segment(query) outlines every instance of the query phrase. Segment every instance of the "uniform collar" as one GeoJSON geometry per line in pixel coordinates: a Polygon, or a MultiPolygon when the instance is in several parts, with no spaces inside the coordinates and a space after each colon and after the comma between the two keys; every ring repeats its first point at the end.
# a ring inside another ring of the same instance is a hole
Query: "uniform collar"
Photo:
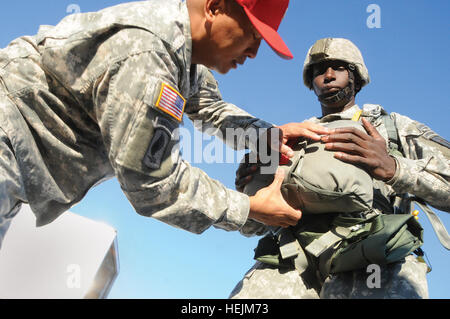
{"type": "Polygon", "coordinates": [[[324,123],[336,120],[350,120],[354,117],[356,113],[361,111],[361,110],[358,105],[355,104],[355,105],[348,109],[344,111],[339,113],[335,113],[327,115],[321,118],[317,118],[316,122],[324,123]]]}
{"type": "Polygon", "coordinates": [[[181,14],[182,24],[184,25],[183,32],[185,39],[185,44],[186,60],[188,68],[190,69],[190,67],[192,59],[192,42],[191,27],[190,18],[188,10],[186,1],[184,1],[180,4],[181,8],[181,14]]]}
{"type": "Polygon", "coordinates": [[[184,27],[183,31],[185,40],[185,54],[186,68],[186,72],[188,76],[190,84],[190,91],[195,91],[198,89],[197,72],[197,65],[191,65],[192,61],[192,38],[190,18],[188,10],[186,1],[181,2],[181,15],[182,23],[184,27]]]}

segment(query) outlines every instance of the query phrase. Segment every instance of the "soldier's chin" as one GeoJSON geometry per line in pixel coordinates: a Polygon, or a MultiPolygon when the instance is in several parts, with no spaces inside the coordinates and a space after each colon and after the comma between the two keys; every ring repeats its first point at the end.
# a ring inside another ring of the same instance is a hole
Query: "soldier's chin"
{"type": "Polygon", "coordinates": [[[229,73],[230,71],[233,67],[234,66],[230,64],[230,65],[224,63],[220,65],[212,67],[210,68],[212,69],[218,73],[223,75],[229,73]]]}

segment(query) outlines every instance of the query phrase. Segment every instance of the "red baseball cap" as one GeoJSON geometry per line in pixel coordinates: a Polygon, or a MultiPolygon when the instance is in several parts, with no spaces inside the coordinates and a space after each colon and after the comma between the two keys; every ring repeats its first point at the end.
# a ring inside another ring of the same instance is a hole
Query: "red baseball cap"
{"type": "Polygon", "coordinates": [[[284,17],[289,5],[289,0],[235,0],[238,4],[242,6],[253,25],[273,50],[281,57],[285,59],[291,59],[294,57],[281,37],[277,32],[282,20],[284,17]]]}

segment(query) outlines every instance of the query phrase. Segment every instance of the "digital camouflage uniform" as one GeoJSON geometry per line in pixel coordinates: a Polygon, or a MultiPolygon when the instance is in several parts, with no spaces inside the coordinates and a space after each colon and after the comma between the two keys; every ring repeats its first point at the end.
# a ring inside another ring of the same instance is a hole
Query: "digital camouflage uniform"
{"type": "MultiPolygon", "coordinates": [[[[254,118],[234,105],[223,102],[216,82],[211,73],[203,66],[191,65],[192,45],[189,14],[185,3],[177,0],[155,0],[122,4],[94,13],[86,13],[68,16],[56,26],[42,26],[36,36],[27,36],[17,39],[0,53],[0,235],[4,234],[8,223],[22,203],[29,203],[37,218],[38,226],[48,224],[83,198],[90,188],[105,180],[116,176],[125,194],[138,213],[195,233],[201,233],[212,225],[230,231],[240,229],[247,219],[249,211],[248,196],[226,188],[220,183],[209,178],[205,173],[182,160],[177,152],[170,156],[178,141],[173,132],[179,125],[178,120],[155,107],[164,83],[169,85],[187,100],[185,112],[191,120],[202,120],[202,131],[212,127],[223,133],[227,128],[262,129],[273,125],[254,118]],[[162,148],[151,144],[156,133],[161,136],[170,134],[169,144],[162,148]]],[[[249,145],[243,134],[228,142],[229,146],[240,149],[249,145]]]]}
{"type": "MultiPolygon", "coordinates": [[[[418,197],[440,210],[450,212],[450,151],[448,142],[439,136],[426,126],[407,117],[396,113],[390,113],[390,120],[386,121],[387,113],[380,105],[364,105],[361,116],[366,118],[386,140],[386,147],[396,161],[397,169],[393,178],[385,183],[373,179],[373,209],[391,215],[398,206],[404,213],[410,213],[411,205],[403,195],[410,194],[418,197]],[[397,142],[392,144],[392,131],[395,131],[397,142]],[[400,152],[391,152],[396,146],[400,152]]],[[[429,298],[426,278],[427,266],[411,255],[398,262],[381,266],[379,288],[370,289],[367,283],[370,275],[366,269],[337,273],[318,280],[313,269],[300,274],[294,267],[285,269],[278,268],[258,261],[231,293],[231,298],[392,298],[429,298]]],[[[348,68],[358,75],[363,87],[371,81],[360,50],[348,39],[326,38],[317,41],[308,52],[304,65],[303,76],[305,86],[312,90],[312,66],[317,63],[336,60],[348,63],[348,68]]],[[[350,120],[362,110],[355,105],[345,111],[328,115],[320,119],[315,117],[308,120],[316,123],[327,122],[335,120],[350,120]]],[[[246,236],[261,235],[269,231],[267,227],[250,219],[240,231],[246,236]]],[[[348,94],[347,88],[336,94],[337,98],[342,93],[348,94]]],[[[312,217],[321,218],[320,214],[312,217]]]]}
{"type": "MultiPolygon", "coordinates": [[[[258,261],[235,288],[231,294],[231,298],[356,298],[428,298],[428,293],[426,277],[427,267],[424,263],[420,262],[413,256],[409,256],[403,261],[381,267],[381,288],[370,289],[367,285],[367,280],[370,274],[365,269],[331,275],[325,280],[321,288],[312,274],[304,273],[301,277],[294,267],[290,270],[276,268],[258,261]]],[[[442,145],[433,141],[439,136],[426,126],[398,113],[391,113],[391,117],[395,122],[405,157],[395,156],[397,164],[397,171],[392,180],[386,183],[374,180],[374,208],[387,213],[393,213],[393,204],[397,194],[411,193],[420,197],[433,206],[444,211],[450,212],[450,200],[448,195],[450,191],[450,159],[449,149],[442,145]]],[[[386,113],[380,105],[364,105],[362,116],[367,118],[388,142],[388,133],[381,116],[386,113]]],[[[241,230],[245,236],[261,235],[268,231],[267,227],[255,221],[249,220],[241,230]]],[[[351,119],[360,108],[356,105],[341,113],[332,115],[339,115],[341,119],[351,119]]],[[[317,123],[322,122],[317,117],[308,120],[317,123]]]]}

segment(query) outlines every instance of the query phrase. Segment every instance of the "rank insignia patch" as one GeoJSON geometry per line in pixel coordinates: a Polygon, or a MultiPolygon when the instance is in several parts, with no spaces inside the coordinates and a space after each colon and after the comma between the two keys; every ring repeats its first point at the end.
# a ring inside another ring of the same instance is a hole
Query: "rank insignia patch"
{"type": "Polygon", "coordinates": [[[164,83],[163,83],[159,97],[157,102],[156,107],[167,114],[168,114],[180,122],[182,121],[185,108],[186,104],[186,101],[180,93],[169,85],[164,83]]]}

